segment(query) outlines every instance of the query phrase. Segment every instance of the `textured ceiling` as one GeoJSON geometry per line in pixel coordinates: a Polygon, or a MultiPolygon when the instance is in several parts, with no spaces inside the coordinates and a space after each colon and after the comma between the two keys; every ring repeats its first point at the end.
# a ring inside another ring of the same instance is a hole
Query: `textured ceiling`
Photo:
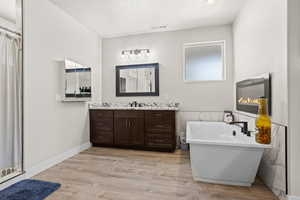
{"type": "Polygon", "coordinates": [[[232,23],[247,0],[50,0],[83,24],[93,30],[97,32],[104,37],[111,37],[150,32],[174,30],[205,26],[219,25],[232,23]],[[206,1],[214,1],[215,3],[211,4],[206,1]],[[165,28],[158,28],[161,26],[168,26],[165,28]]]}

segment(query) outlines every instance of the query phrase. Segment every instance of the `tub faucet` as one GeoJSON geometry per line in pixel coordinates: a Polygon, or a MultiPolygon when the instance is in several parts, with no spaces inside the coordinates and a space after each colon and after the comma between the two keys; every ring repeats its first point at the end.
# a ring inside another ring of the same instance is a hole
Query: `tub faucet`
{"type": "Polygon", "coordinates": [[[248,136],[251,136],[251,134],[249,130],[248,129],[248,122],[242,121],[235,121],[228,123],[231,124],[243,124],[243,126],[241,128],[241,132],[248,136]]]}

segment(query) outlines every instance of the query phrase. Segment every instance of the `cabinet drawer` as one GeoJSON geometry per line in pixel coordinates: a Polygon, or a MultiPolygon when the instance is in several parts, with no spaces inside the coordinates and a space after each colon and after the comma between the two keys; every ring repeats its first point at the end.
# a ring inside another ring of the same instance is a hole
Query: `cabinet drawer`
{"type": "Polygon", "coordinates": [[[167,149],[174,149],[172,144],[165,144],[154,142],[155,143],[149,142],[145,144],[147,145],[145,146],[152,148],[167,149]]]}
{"type": "Polygon", "coordinates": [[[108,132],[102,131],[92,130],[93,134],[91,136],[91,142],[94,143],[99,144],[103,144],[112,145],[113,143],[113,132],[108,132]]]}
{"type": "Polygon", "coordinates": [[[151,137],[147,137],[146,140],[146,146],[149,147],[167,148],[171,148],[173,147],[173,143],[171,139],[167,138],[161,138],[151,137]]]}
{"type": "Polygon", "coordinates": [[[90,116],[91,120],[98,120],[100,117],[100,119],[104,118],[113,119],[113,111],[99,110],[90,110],[90,116]]]}
{"type": "Polygon", "coordinates": [[[102,131],[111,131],[112,133],[113,129],[113,121],[112,119],[102,118],[103,119],[91,120],[91,128],[92,126],[95,130],[102,131]]]}
{"type": "Polygon", "coordinates": [[[145,114],[146,131],[157,132],[172,132],[174,129],[174,114],[173,112],[163,111],[147,111],[145,114]]]}
{"type": "Polygon", "coordinates": [[[162,133],[158,134],[154,133],[147,133],[146,136],[146,145],[149,147],[155,147],[168,148],[172,147],[174,142],[173,141],[172,135],[169,133],[162,133]]]}
{"type": "Polygon", "coordinates": [[[118,118],[144,118],[144,112],[142,111],[115,111],[115,117],[118,118]]]}
{"type": "Polygon", "coordinates": [[[172,136],[169,132],[165,132],[155,133],[156,132],[148,133],[150,132],[146,133],[146,138],[149,139],[166,139],[170,141],[172,140],[172,136]]]}

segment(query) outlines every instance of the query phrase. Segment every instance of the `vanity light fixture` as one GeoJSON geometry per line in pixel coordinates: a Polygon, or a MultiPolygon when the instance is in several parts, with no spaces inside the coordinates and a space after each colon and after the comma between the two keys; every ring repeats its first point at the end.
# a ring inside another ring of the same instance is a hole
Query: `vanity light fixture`
{"type": "Polygon", "coordinates": [[[121,57],[129,57],[144,56],[149,56],[150,52],[150,49],[135,49],[133,50],[123,50],[121,53],[121,57]]]}

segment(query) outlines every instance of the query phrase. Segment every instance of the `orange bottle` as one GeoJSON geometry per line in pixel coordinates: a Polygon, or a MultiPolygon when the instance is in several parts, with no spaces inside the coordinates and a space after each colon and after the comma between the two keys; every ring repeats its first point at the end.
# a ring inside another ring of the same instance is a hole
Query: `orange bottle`
{"type": "Polygon", "coordinates": [[[270,144],[271,142],[271,131],[272,125],[271,120],[268,114],[268,103],[266,98],[262,97],[259,100],[259,107],[258,116],[256,120],[256,127],[258,131],[258,132],[256,135],[256,142],[262,144],[270,144]]]}

